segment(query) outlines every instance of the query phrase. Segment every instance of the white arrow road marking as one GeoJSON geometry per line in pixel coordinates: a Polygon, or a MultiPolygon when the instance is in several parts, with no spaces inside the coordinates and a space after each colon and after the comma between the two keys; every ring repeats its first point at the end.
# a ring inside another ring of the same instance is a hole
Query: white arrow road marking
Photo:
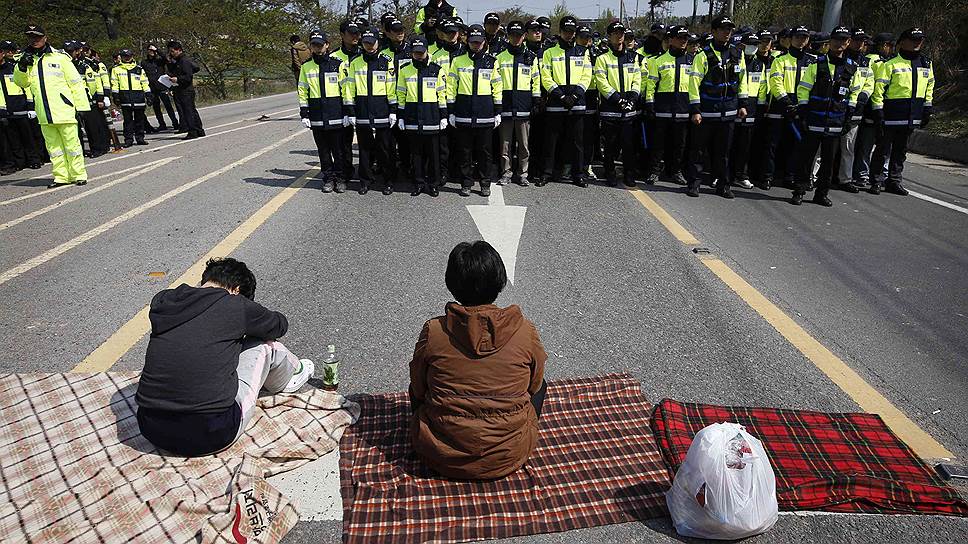
{"type": "Polygon", "coordinates": [[[267,481],[283,494],[295,502],[301,521],[342,520],[342,503],[340,491],[339,456],[339,447],[327,454],[292,471],[269,477],[267,481]]]}
{"type": "Polygon", "coordinates": [[[488,205],[468,205],[467,208],[484,240],[491,244],[498,252],[504,262],[510,283],[514,283],[516,256],[525,221],[526,207],[520,206],[506,206],[504,201],[503,186],[492,184],[488,205]]]}

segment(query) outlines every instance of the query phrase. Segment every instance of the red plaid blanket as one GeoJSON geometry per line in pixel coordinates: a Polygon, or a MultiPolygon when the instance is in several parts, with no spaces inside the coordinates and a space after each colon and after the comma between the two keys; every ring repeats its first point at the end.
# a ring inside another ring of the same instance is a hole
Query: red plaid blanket
{"type": "Polygon", "coordinates": [[[656,438],[673,475],[683,462],[694,435],[708,424],[728,421],[744,425],[749,433],[761,440],[769,456],[777,481],[777,498],[781,510],[819,510],[856,513],[968,515],[968,503],[942,481],[911,449],[892,433],[878,415],[858,413],[834,414],[772,408],[728,407],[680,402],[665,398],[657,407],[651,424],[656,438]]]}
{"type": "Polygon", "coordinates": [[[651,406],[641,392],[637,381],[626,375],[550,381],[539,427],[539,443],[530,461],[520,470],[502,480],[481,482],[443,480],[417,460],[411,447],[408,429],[410,410],[406,393],[354,397],[363,411],[357,424],[347,429],[340,446],[340,470],[344,511],[343,542],[452,542],[528,535],[632,521],[666,514],[664,494],[671,483],[649,427],[651,406]]]}

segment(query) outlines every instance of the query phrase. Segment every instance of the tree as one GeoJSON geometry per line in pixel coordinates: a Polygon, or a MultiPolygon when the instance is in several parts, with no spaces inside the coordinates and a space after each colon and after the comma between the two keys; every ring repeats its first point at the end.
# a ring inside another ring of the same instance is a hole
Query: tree
{"type": "Polygon", "coordinates": [[[559,24],[561,19],[566,16],[576,16],[573,12],[569,10],[563,0],[563,1],[555,6],[551,11],[548,16],[550,20],[551,28],[552,32],[557,32],[559,28],[559,24]]]}

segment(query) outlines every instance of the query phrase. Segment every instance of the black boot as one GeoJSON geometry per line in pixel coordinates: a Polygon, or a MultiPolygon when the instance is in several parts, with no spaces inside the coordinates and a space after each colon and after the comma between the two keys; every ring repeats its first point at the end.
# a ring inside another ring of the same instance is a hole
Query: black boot
{"type": "Polygon", "coordinates": [[[689,187],[688,185],[686,192],[687,196],[696,198],[700,196],[699,190],[698,186],[696,186],[690,185],[689,187]]]}
{"type": "Polygon", "coordinates": [[[817,193],[816,191],[812,200],[813,203],[827,207],[832,207],[833,203],[826,194],[818,191],[817,193]]]}
{"type": "Polygon", "coordinates": [[[881,188],[879,183],[875,181],[873,182],[872,182],[867,192],[873,195],[879,195],[881,192],[881,188]]]}
{"type": "Polygon", "coordinates": [[[384,195],[391,195],[393,192],[393,188],[391,184],[390,183],[386,183],[382,192],[383,192],[384,195]]]}
{"type": "Polygon", "coordinates": [[[908,190],[903,187],[900,183],[891,183],[889,182],[886,186],[885,190],[886,192],[902,196],[906,196],[909,194],[908,190]]]}
{"type": "Polygon", "coordinates": [[[471,196],[470,188],[462,186],[460,190],[459,191],[459,195],[462,197],[467,197],[471,196]]]}
{"type": "Polygon", "coordinates": [[[414,187],[411,193],[411,196],[419,196],[424,189],[424,186],[421,184],[414,184],[414,187]]]}
{"type": "Polygon", "coordinates": [[[368,193],[369,187],[367,183],[365,183],[361,182],[358,192],[360,195],[364,195],[368,193]]]}
{"type": "Polygon", "coordinates": [[[480,192],[481,196],[488,197],[490,196],[491,192],[489,185],[484,187],[482,187],[480,192]]]}
{"type": "Polygon", "coordinates": [[[802,204],[804,194],[799,192],[794,192],[789,202],[794,205],[798,206],[802,204]]]}

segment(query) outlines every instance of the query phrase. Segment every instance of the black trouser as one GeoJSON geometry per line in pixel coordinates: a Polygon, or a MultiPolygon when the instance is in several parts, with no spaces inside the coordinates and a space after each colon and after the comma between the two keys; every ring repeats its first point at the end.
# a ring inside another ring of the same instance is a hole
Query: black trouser
{"type": "Polygon", "coordinates": [[[111,139],[109,130],[105,116],[105,111],[94,105],[89,112],[82,113],[89,142],[90,150],[95,154],[103,154],[110,151],[111,139]]]}
{"type": "Polygon", "coordinates": [[[544,170],[546,181],[559,181],[562,175],[561,169],[564,163],[569,163],[571,167],[571,174],[573,181],[582,178],[584,168],[583,145],[583,131],[584,115],[578,114],[556,113],[546,113],[546,121],[543,133],[544,140],[544,170]]]}
{"type": "Polygon", "coordinates": [[[475,180],[479,180],[482,189],[490,186],[492,172],[494,171],[492,159],[492,148],[493,126],[479,127],[473,127],[457,126],[456,131],[456,138],[458,146],[458,158],[460,166],[462,188],[469,188],[473,186],[475,180]]]}
{"type": "Polygon", "coordinates": [[[312,131],[313,136],[317,149],[320,164],[321,176],[324,181],[335,179],[343,180],[343,170],[341,166],[343,163],[343,132],[342,127],[335,129],[326,129],[314,127],[312,131]]]}
{"type": "MultiPolygon", "coordinates": [[[[718,180],[720,186],[728,186],[730,179],[728,167],[728,161],[729,151],[731,147],[734,128],[734,120],[715,121],[703,120],[695,134],[694,148],[695,152],[694,157],[698,156],[698,152],[704,152],[710,167],[709,172],[711,180],[718,180]]],[[[701,182],[697,176],[690,180],[690,187],[697,188],[701,182]]]]}
{"type": "Polygon", "coordinates": [[[620,155],[623,165],[623,176],[626,181],[634,180],[636,149],[639,145],[636,133],[640,126],[636,119],[614,120],[602,119],[601,128],[604,141],[604,147],[603,162],[606,178],[609,182],[616,181],[615,163],[620,155]]]}
{"type": "MultiPolygon", "coordinates": [[[[597,112],[593,113],[586,112],[583,118],[583,155],[585,167],[594,163],[595,158],[599,153],[601,146],[601,138],[599,124],[599,116],[597,112]]],[[[635,155],[629,154],[630,157],[635,155]]]]}
{"type": "Polygon", "coordinates": [[[451,181],[456,181],[460,180],[462,176],[457,127],[448,126],[446,130],[446,137],[441,139],[441,148],[447,150],[441,158],[441,166],[444,170],[442,177],[451,181]]]}
{"type": "Polygon", "coordinates": [[[441,186],[441,158],[440,143],[446,136],[436,133],[422,133],[413,131],[406,133],[412,161],[415,186],[420,188],[437,187],[441,186]]]}
{"type": "Polygon", "coordinates": [[[126,145],[131,145],[135,139],[139,142],[144,141],[145,135],[144,115],[145,107],[140,107],[122,106],[124,140],[126,145]]]}
{"type": "Polygon", "coordinates": [[[374,128],[368,125],[357,124],[356,131],[359,153],[359,176],[362,186],[367,187],[374,181],[372,167],[375,160],[379,165],[381,175],[386,185],[392,187],[395,166],[394,162],[393,141],[390,127],[374,128]]]}
{"type": "Polygon", "coordinates": [[[344,180],[348,181],[354,178],[353,153],[354,127],[351,125],[341,128],[342,134],[341,142],[342,148],[341,157],[341,161],[337,163],[337,166],[342,169],[342,175],[344,180]]]}
{"type": "Polygon", "coordinates": [[[791,125],[792,121],[786,118],[770,118],[767,120],[766,141],[762,163],[762,180],[772,181],[778,179],[788,181],[793,179],[796,163],[795,156],[792,161],[790,155],[795,153],[797,143],[791,125]]]}
{"type": "Polygon", "coordinates": [[[878,184],[883,184],[881,167],[889,155],[888,172],[886,181],[890,184],[901,184],[909,137],[914,129],[906,125],[900,126],[884,126],[882,132],[878,135],[876,145],[872,154],[871,161],[870,175],[872,183],[876,180],[878,184]]]}
{"type": "Polygon", "coordinates": [[[765,153],[767,148],[770,144],[770,119],[761,117],[755,122],[750,147],[750,155],[748,159],[747,171],[750,177],[750,179],[760,181],[764,179],[763,171],[764,161],[761,155],[765,153]]]}
{"type": "Polygon", "coordinates": [[[544,379],[540,388],[535,394],[531,396],[531,402],[534,408],[537,417],[540,419],[540,417],[547,390],[547,384],[544,379]]]}
{"type": "Polygon", "coordinates": [[[543,112],[533,113],[530,117],[530,131],[528,140],[529,158],[529,166],[527,174],[528,178],[533,182],[540,180],[543,174],[544,156],[544,145],[546,138],[545,134],[547,114],[543,112]]]}
{"type": "Polygon", "coordinates": [[[808,191],[818,149],[820,150],[820,166],[817,174],[815,198],[828,195],[831,179],[835,172],[836,156],[840,143],[840,135],[825,135],[815,132],[807,131],[802,134],[802,139],[797,149],[796,161],[797,165],[795,193],[804,194],[808,191]]]}
{"type": "Polygon", "coordinates": [[[160,129],[166,126],[162,113],[161,106],[163,104],[170,120],[172,128],[177,130],[179,123],[178,119],[175,114],[170,96],[168,91],[157,91],[152,93],[152,107],[160,129]]]}
{"type": "Polygon", "coordinates": [[[405,131],[400,130],[397,125],[392,128],[392,133],[396,146],[396,158],[399,164],[398,176],[402,179],[409,178],[412,174],[412,159],[409,147],[409,138],[405,131]]]}
{"type": "Polygon", "coordinates": [[[730,156],[732,176],[732,180],[749,180],[750,176],[748,167],[750,156],[751,145],[753,140],[754,130],[754,123],[737,122],[734,131],[733,141],[730,156]]]}
{"type": "Polygon", "coordinates": [[[33,164],[38,164],[42,162],[42,156],[37,148],[32,125],[37,123],[23,116],[7,118],[4,134],[9,154],[7,160],[16,168],[21,169],[33,164]]]}
{"type": "Polygon", "coordinates": [[[651,168],[651,173],[658,175],[663,171],[663,158],[668,157],[666,168],[672,176],[681,171],[689,125],[688,121],[675,121],[669,118],[657,118],[652,120],[653,129],[650,144],[652,157],[651,168]]]}
{"type": "Polygon", "coordinates": [[[201,119],[195,105],[195,93],[194,88],[180,89],[173,94],[180,111],[180,127],[184,129],[191,135],[201,135],[204,131],[201,119]]]}

